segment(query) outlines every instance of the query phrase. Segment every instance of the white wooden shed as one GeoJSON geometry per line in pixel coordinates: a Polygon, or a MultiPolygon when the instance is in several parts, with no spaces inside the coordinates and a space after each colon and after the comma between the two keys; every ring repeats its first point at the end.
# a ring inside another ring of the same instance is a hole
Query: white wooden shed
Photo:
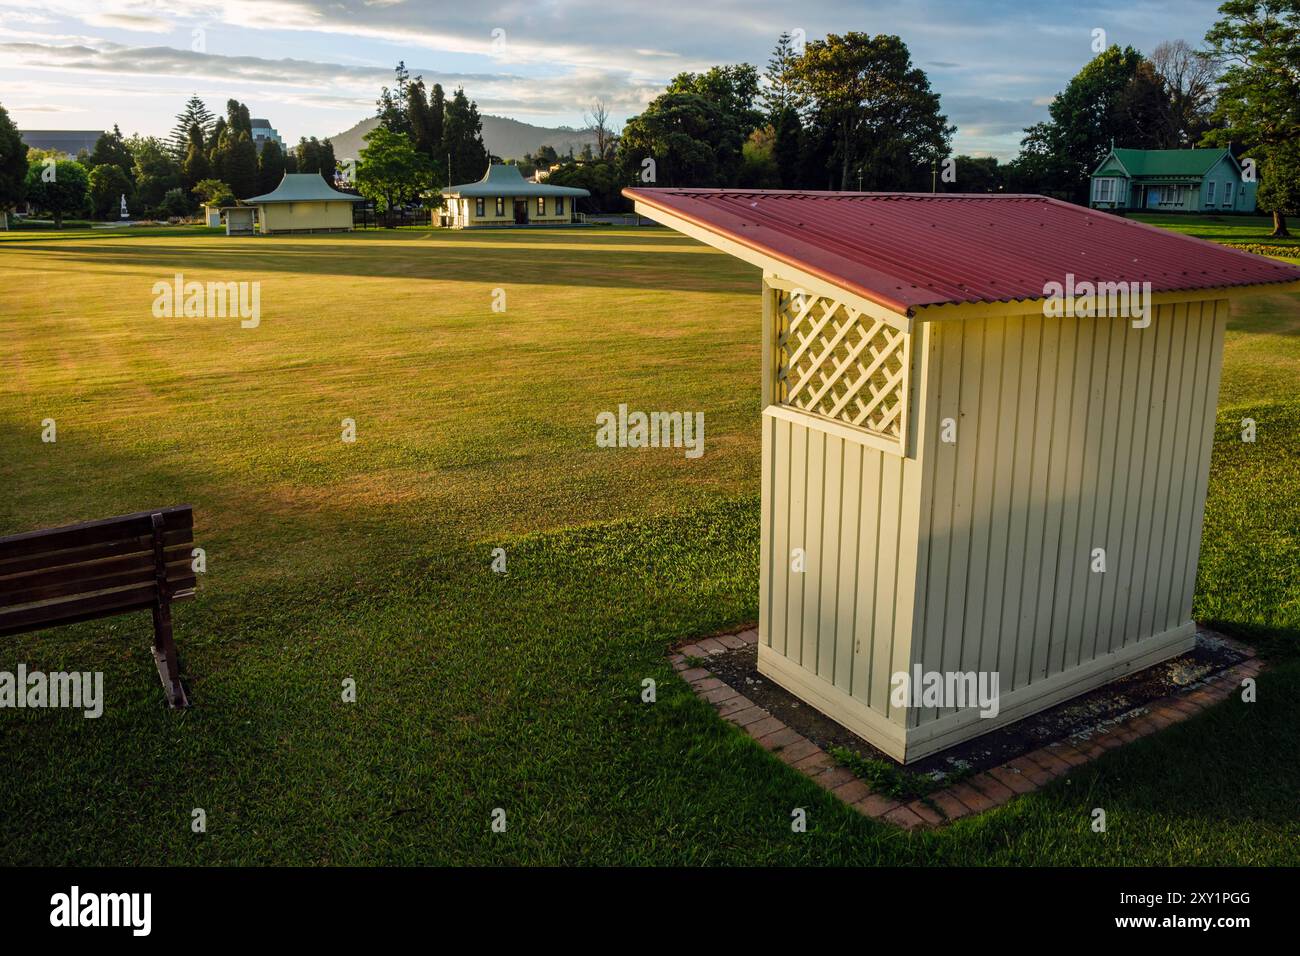
{"type": "Polygon", "coordinates": [[[759,671],[900,761],[917,760],[1191,648],[1196,630],[1191,614],[1229,298],[1261,288],[1300,290],[1300,268],[1043,197],[655,189],[628,189],[638,212],[762,268],[762,500],[759,671]],[[996,708],[975,703],[971,681],[997,676],[996,708]],[[931,698],[932,675],[949,693],[931,698]]]}

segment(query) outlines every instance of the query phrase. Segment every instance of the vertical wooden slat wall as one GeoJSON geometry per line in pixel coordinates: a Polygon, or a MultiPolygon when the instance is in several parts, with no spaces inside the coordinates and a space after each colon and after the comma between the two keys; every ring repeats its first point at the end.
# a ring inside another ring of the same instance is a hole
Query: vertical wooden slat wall
{"type": "Polygon", "coordinates": [[[772,456],[770,477],[765,479],[763,507],[766,523],[762,551],[763,569],[770,579],[762,593],[760,641],[783,657],[887,718],[904,719],[889,712],[889,674],[908,665],[895,659],[895,638],[900,606],[910,606],[914,591],[914,561],[900,574],[901,537],[906,487],[917,488],[916,462],[822,429],[814,421],[804,425],[781,417],[764,417],[764,454],[772,456]],[[804,572],[794,570],[795,549],[803,549],[804,572]]]}
{"type": "MultiPolygon", "coordinates": [[[[932,430],[924,455],[925,483],[934,487],[922,520],[926,558],[919,579],[916,657],[926,670],[998,671],[1004,696],[1189,625],[1214,419],[1227,303],[1208,301],[1158,306],[1149,328],[1135,328],[1129,320],[1049,318],[1038,315],[934,323],[929,357],[935,382],[929,415],[957,422],[957,442],[941,442],[932,430]],[[1105,572],[1093,572],[1094,549],[1104,550],[1105,572]]],[[[912,712],[913,727],[952,712],[930,707],[912,712]]]]}

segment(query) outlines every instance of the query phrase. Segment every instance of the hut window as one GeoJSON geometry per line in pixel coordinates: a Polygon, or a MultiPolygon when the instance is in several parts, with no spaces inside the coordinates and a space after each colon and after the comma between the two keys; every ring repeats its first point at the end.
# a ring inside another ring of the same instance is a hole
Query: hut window
{"type": "Polygon", "coordinates": [[[804,292],[777,290],[774,337],[777,345],[775,395],[777,403],[847,424],[902,443],[910,361],[907,334],[832,298],[804,292]]]}
{"type": "Polygon", "coordinates": [[[555,215],[564,215],[564,197],[556,197],[555,202],[555,215]]]}
{"type": "Polygon", "coordinates": [[[475,200],[475,216],[481,218],[485,216],[485,201],[482,197],[475,200]]]}
{"type": "Polygon", "coordinates": [[[539,196],[537,199],[537,216],[545,216],[546,212],[546,208],[545,197],[539,196]]]}
{"type": "Polygon", "coordinates": [[[1094,197],[1094,201],[1101,202],[1112,202],[1116,201],[1118,180],[1111,178],[1100,178],[1095,180],[1094,197]]]}
{"type": "Polygon", "coordinates": [[[504,216],[505,210],[505,201],[504,197],[496,197],[495,202],[495,215],[498,217],[504,216]]]}
{"type": "Polygon", "coordinates": [[[1234,196],[1234,184],[1230,181],[1225,184],[1223,203],[1224,208],[1229,208],[1233,206],[1234,196]]]}
{"type": "Polygon", "coordinates": [[[1214,181],[1210,181],[1207,185],[1206,202],[1211,205],[1215,202],[1216,196],[1216,189],[1217,183],[1214,181]]]}

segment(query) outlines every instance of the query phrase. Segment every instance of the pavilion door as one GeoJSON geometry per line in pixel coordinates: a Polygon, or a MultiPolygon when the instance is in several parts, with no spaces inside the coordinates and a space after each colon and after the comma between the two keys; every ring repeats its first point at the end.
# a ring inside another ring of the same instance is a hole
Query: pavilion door
{"type": "Polygon", "coordinates": [[[521,225],[528,224],[529,220],[528,215],[527,203],[525,200],[516,199],[513,204],[515,224],[521,225]]]}

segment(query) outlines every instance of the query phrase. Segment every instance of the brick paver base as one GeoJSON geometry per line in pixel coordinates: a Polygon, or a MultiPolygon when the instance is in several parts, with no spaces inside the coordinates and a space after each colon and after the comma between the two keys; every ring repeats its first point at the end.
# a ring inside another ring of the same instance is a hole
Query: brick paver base
{"type": "Polygon", "coordinates": [[[687,658],[705,659],[758,642],[757,630],[751,629],[683,645],[670,655],[670,663],[701,697],[716,706],[721,716],[749,734],[761,746],[867,816],[887,821],[908,830],[935,827],[1000,806],[1021,794],[1028,793],[1115,748],[1149,734],[1153,734],[1231,696],[1245,678],[1257,676],[1263,668],[1252,647],[1219,634],[1214,636],[1249,658],[1192,689],[1152,701],[1117,722],[1045,746],[938,791],[906,803],[873,790],[814,743],[735,690],[704,667],[692,667],[687,658]]]}

